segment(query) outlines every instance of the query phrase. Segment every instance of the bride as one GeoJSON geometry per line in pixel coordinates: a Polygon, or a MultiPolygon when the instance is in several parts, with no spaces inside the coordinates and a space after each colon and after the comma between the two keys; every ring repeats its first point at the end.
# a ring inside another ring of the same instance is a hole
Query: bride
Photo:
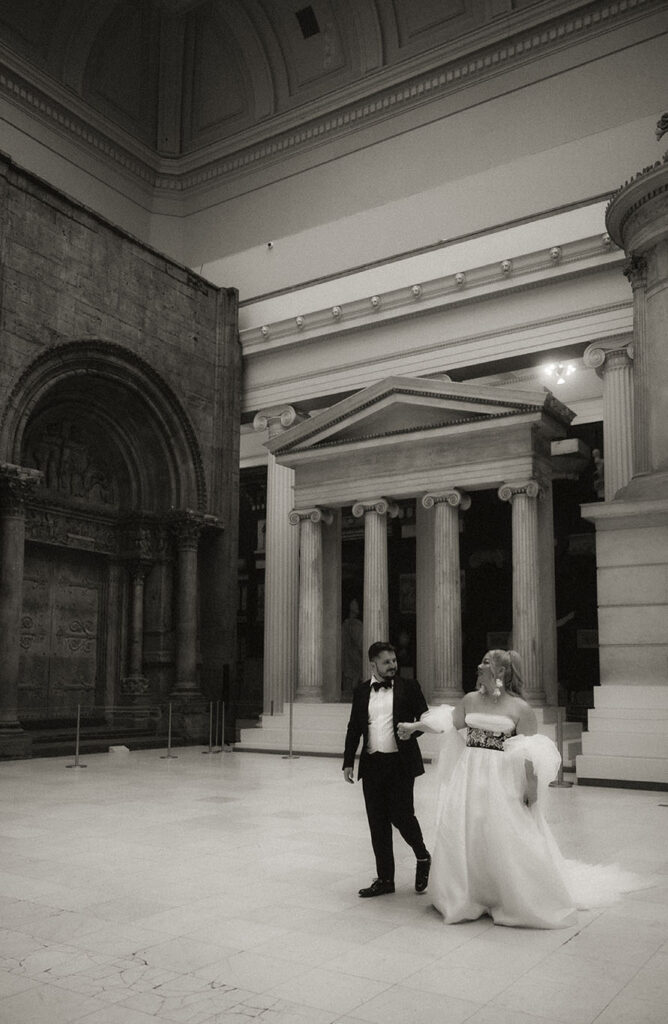
{"type": "Polygon", "coordinates": [[[439,785],[435,843],[433,849],[429,890],[433,903],[448,924],[490,915],[496,924],[540,928],[562,928],[576,923],[576,910],[609,904],[620,892],[646,884],[613,866],[589,865],[563,859],[541,810],[548,784],[557,774],[561,756],[550,738],[537,734],[536,714],[523,697],[517,652],[490,650],[478,667],[478,690],[465,695],[456,707],[442,705],[426,711],[418,722],[398,724],[399,739],[406,739],[416,730],[446,733],[438,767],[439,785]],[[465,740],[457,730],[466,728],[465,740]]]}

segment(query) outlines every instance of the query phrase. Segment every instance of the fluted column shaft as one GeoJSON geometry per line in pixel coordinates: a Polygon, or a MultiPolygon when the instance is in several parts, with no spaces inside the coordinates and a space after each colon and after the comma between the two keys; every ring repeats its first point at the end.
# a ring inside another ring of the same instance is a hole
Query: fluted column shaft
{"type": "Polygon", "coordinates": [[[193,513],[176,513],[173,519],[173,525],[176,536],[177,550],[177,588],[176,653],[176,683],[174,693],[182,697],[200,696],[197,678],[197,557],[199,536],[203,525],[202,518],[193,513]]]}
{"type": "Polygon", "coordinates": [[[306,510],[293,510],[288,519],[293,526],[299,525],[299,583],[297,669],[297,699],[306,702],[322,702],[324,693],[324,670],[323,662],[324,640],[323,595],[323,552],[322,521],[332,523],[331,513],[315,508],[306,510]]]}
{"type": "Polygon", "coordinates": [[[364,564],[364,583],[363,644],[365,657],[370,645],[377,641],[388,640],[389,625],[388,594],[387,516],[395,517],[398,513],[398,507],[386,499],[380,499],[373,501],[356,503],[351,510],[356,518],[364,517],[365,541],[364,564]]]}
{"type": "Polygon", "coordinates": [[[433,634],[433,661],[434,683],[431,695],[436,702],[462,697],[462,635],[459,536],[460,511],[470,507],[470,498],[455,488],[440,494],[426,494],[421,501],[425,508],[434,510],[433,549],[434,577],[433,606],[434,627],[433,634]]]}
{"type": "MultiPolygon", "coordinates": [[[[264,710],[282,713],[284,703],[292,699],[296,682],[297,664],[297,630],[299,539],[298,532],[290,525],[288,517],[294,506],[294,470],[279,464],[270,452],[268,458],[265,558],[264,660],[263,668],[264,710]]],[[[267,430],[271,439],[306,417],[291,406],[259,413],[253,422],[256,430],[267,430]]]]}
{"type": "Polygon", "coordinates": [[[609,342],[590,345],[584,354],[585,365],[595,368],[603,383],[604,429],[604,496],[606,501],[612,500],[617,492],[629,482],[633,474],[634,450],[634,392],[633,345],[609,342]]]}
{"type": "Polygon", "coordinates": [[[35,470],[26,469],[10,464],[0,464],[0,734],[21,732],[18,716],[18,691],[20,648],[20,630],[23,590],[25,531],[25,502],[41,480],[42,474],[35,470]]]}
{"type": "Polygon", "coordinates": [[[520,484],[504,484],[498,491],[500,499],[512,502],[513,616],[513,643],[522,660],[526,697],[534,705],[545,705],[545,693],[543,679],[542,633],[541,624],[539,536],[537,503],[540,495],[540,486],[535,480],[520,484]]]}

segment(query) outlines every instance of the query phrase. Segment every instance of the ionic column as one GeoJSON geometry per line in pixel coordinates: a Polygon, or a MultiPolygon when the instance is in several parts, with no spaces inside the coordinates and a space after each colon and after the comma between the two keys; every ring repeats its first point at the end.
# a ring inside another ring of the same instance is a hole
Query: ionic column
{"type": "Polygon", "coordinates": [[[324,698],[323,652],[324,648],[323,589],[323,550],[322,523],[331,524],[333,519],[331,512],[317,508],[302,510],[292,510],[289,516],[290,525],[299,526],[299,591],[298,612],[297,699],[306,702],[322,702],[324,698]]]}
{"type": "Polygon", "coordinates": [[[544,705],[546,701],[543,679],[542,633],[541,624],[539,528],[537,503],[542,491],[537,481],[530,480],[524,483],[502,485],[498,490],[499,499],[512,502],[513,614],[513,643],[522,660],[526,696],[532,705],[544,705]]]}
{"type": "Polygon", "coordinates": [[[583,357],[585,365],[595,369],[603,383],[604,427],[604,496],[606,501],[612,500],[617,492],[629,482],[633,474],[634,405],[633,394],[633,358],[634,350],[631,344],[610,340],[592,344],[586,349],[583,357]]]}
{"type": "MultiPolygon", "coordinates": [[[[633,475],[651,472],[652,468],[649,421],[652,404],[652,390],[649,367],[646,317],[647,261],[645,257],[635,255],[626,260],[624,272],[632,287],[633,297],[633,357],[634,361],[633,384],[633,475]]],[[[604,498],[608,499],[607,486],[604,498]]]]}
{"type": "MultiPolygon", "coordinates": [[[[268,459],[265,558],[264,658],[263,667],[264,691],[264,711],[282,712],[284,703],[292,698],[296,677],[299,536],[289,523],[288,516],[294,505],[294,470],[279,464],[270,452],[268,459]]],[[[270,439],[305,419],[306,415],[289,406],[259,412],[254,419],[254,430],[267,431],[270,439]]]]}
{"type": "Polygon", "coordinates": [[[23,593],[25,530],[25,503],[42,479],[42,472],[0,462],[0,754],[10,757],[26,756],[29,752],[30,742],[24,735],[18,719],[18,693],[20,646],[19,642],[23,593]]]}
{"type": "Polygon", "coordinates": [[[352,514],[357,518],[364,517],[365,538],[363,616],[363,636],[364,658],[370,645],[375,641],[389,640],[387,528],[387,517],[395,518],[398,513],[398,506],[386,498],[369,501],[359,501],[352,506],[352,514]]]}
{"type": "Polygon", "coordinates": [[[197,677],[197,564],[199,535],[204,524],[202,516],[187,510],[182,512],[175,512],[170,517],[172,528],[176,537],[177,555],[177,592],[176,647],[175,657],[176,677],[173,695],[182,698],[201,697],[197,677]]]}
{"type": "Polygon", "coordinates": [[[454,488],[438,494],[429,493],[422,498],[423,508],[434,510],[433,549],[434,580],[433,603],[433,662],[434,684],[431,695],[433,700],[438,703],[462,697],[462,633],[459,540],[460,512],[469,508],[471,503],[469,496],[454,488]]]}

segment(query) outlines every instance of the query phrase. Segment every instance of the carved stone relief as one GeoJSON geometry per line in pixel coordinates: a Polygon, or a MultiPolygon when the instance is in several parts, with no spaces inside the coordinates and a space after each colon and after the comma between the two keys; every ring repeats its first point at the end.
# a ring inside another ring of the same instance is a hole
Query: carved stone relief
{"type": "Polygon", "coordinates": [[[118,501],[118,484],[107,454],[82,426],[69,419],[64,418],[51,421],[38,433],[33,436],[26,447],[25,461],[44,473],[44,485],[50,491],[66,497],[82,499],[97,505],[116,505],[118,501]]]}

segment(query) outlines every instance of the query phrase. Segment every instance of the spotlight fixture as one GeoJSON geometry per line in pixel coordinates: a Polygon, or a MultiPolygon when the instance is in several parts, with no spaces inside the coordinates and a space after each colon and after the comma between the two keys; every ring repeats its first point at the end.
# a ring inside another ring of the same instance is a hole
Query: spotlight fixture
{"type": "Polygon", "coordinates": [[[563,384],[567,378],[576,371],[575,364],[560,362],[550,363],[543,367],[543,371],[545,375],[555,380],[558,385],[563,384]]]}

